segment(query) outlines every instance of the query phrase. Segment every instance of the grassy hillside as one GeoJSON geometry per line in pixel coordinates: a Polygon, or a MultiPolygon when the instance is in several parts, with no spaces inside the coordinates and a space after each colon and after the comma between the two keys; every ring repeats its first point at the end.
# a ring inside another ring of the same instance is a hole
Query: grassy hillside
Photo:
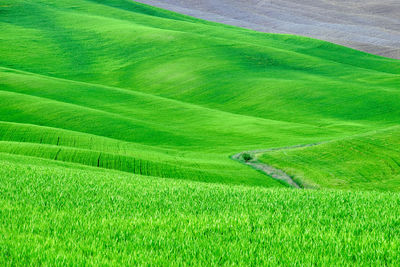
{"type": "Polygon", "coordinates": [[[400,194],[366,192],[355,193],[335,191],[311,191],[288,189],[265,189],[258,187],[207,184],[203,183],[136,176],[125,173],[51,161],[0,154],[0,265],[7,265],[183,265],[317,265],[396,265],[399,260],[399,228],[400,194]]]}
{"type": "Polygon", "coordinates": [[[265,34],[203,21],[129,1],[15,1],[7,0],[0,6],[0,52],[1,136],[3,152],[74,162],[153,176],[268,186],[279,186],[279,184],[246,167],[230,161],[229,156],[242,150],[299,144],[341,138],[351,135],[392,126],[399,122],[400,84],[400,61],[378,57],[317,40],[295,36],[265,34]]]}
{"type": "Polygon", "coordinates": [[[271,151],[262,155],[260,160],[283,170],[297,180],[301,182],[315,187],[360,190],[369,190],[400,191],[400,128],[397,126],[381,131],[377,131],[314,146],[310,147],[276,151],[271,151]]]}
{"type": "Polygon", "coordinates": [[[285,264],[312,265],[393,265],[399,262],[399,194],[395,193],[291,190],[281,183],[229,158],[240,151],[325,142],[322,146],[268,153],[261,160],[283,169],[303,182],[322,188],[358,189],[399,191],[400,178],[398,174],[400,106],[400,61],[371,55],[325,42],[297,36],[266,34],[199,20],[126,0],[59,0],[3,0],[0,5],[0,265],[144,265],[183,265],[269,265],[285,264]]]}

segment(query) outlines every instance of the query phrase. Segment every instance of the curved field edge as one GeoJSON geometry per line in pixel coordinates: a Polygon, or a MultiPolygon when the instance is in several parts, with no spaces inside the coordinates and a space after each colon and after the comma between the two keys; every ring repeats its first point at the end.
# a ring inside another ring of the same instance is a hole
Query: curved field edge
{"type": "Polygon", "coordinates": [[[399,32],[395,25],[399,23],[398,15],[400,6],[392,0],[382,0],[378,2],[372,0],[360,2],[354,0],[349,2],[337,1],[322,2],[286,1],[263,2],[255,1],[220,1],[188,0],[184,1],[176,0],[138,0],[140,2],[178,12],[187,14],[195,17],[251,29],[263,32],[277,32],[303,35],[342,44],[375,54],[380,54],[387,57],[400,58],[399,49],[399,32]],[[373,16],[374,20],[368,20],[373,16]]]}
{"type": "Polygon", "coordinates": [[[279,184],[261,175],[245,169],[219,154],[208,153],[185,152],[145,146],[138,144],[76,132],[53,128],[22,124],[4,122],[0,122],[0,152],[4,153],[22,155],[67,162],[77,163],[97,167],[123,171],[135,174],[168,178],[198,180],[212,182],[237,184],[244,183],[263,186],[279,186],[279,184]]]}

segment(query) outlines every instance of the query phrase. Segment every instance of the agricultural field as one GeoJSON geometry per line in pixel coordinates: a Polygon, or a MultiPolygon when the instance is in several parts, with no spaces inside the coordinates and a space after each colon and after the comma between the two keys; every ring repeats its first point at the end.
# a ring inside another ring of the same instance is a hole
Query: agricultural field
{"type": "Polygon", "coordinates": [[[400,259],[399,227],[400,195],[393,193],[326,191],[315,191],[288,189],[268,189],[257,187],[222,185],[140,176],[97,168],[12,155],[0,154],[0,201],[1,205],[0,228],[0,265],[133,265],[248,265],[356,265],[396,265],[400,259]]]}
{"type": "Polygon", "coordinates": [[[269,34],[202,20],[128,0],[2,0],[0,8],[0,265],[278,265],[394,265],[399,261],[400,215],[400,168],[400,61],[370,54],[316,39],[284,34],[269,34]],[[256,151],[258,163],[280,169],[307,190],[293,188],[273,176],[249,167],[233,156],[244,151],[256,151]]]}
{"type": "Polygon", "coordinates": [[[302,0],[220,0],[216,1],[204,0],[137,0],[140,2],[203,19],[270,33],[280,33],[293,34],[320,39],[343,45],[374,54],[400,59],[400,30],[398,26],[400,22],[400,2],[396,0],[365,0],[361,1],[353,0],[331,0],[327,1],[317,0],[312,1],[302,0]]]}
{"type": "Polygon", "coordinates": [[[283,150],[270,151],[261,155],[260,160],[284,171],[294,178],[302,183],[311,187],[343,189],[362,190],[400,191],[400,127],[396,126],[382,131],[377,131],[308,147],[283,150]]]}

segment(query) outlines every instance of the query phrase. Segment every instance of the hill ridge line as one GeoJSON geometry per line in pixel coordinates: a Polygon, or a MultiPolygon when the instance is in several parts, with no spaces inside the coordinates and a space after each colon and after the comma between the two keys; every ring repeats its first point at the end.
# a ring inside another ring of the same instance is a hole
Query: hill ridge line
{"type": "MultiPolygon", "coordinates": [[[[132,89],[130,89],[108,85],[106,85],[90,82],[75,80],[67,78],[57,77],[47,75],[29,71],[22,70],[1,66],[0,67],[0,77],[1,75],[1,69],[7,70],[19,75],[30,75],[42,77],[51,80],[74,83],[78,85],[82,84],[90,86],[101,87],[101,88],[119,91],[132,95],[138,95],[160,100],[168,101],[201,110],[201,109],[215,112],[219,112],[236,116],[245,117],[262,120],[270,122],[279,123],[284,123],[294,125],[299,125],[311,127],[316,127],[311,124],[294,122],[290,121],[278,120],[270,119],[256,116],[237,113],[232,112],[210,107],[204,106],[197,104],[183,101],[166,97],[143,92],[132,89]]],[[[96,109],[89,107],[76,104],[68,102],[56,100],[50,98],[23,93],[6,90],[1,91],[7,92],[46,99],[57,101],[61,103],[69,104],[96,110],[96,109]]],[[[103,112],[111,113],[107,111],[103,111],[103,112]]]]}

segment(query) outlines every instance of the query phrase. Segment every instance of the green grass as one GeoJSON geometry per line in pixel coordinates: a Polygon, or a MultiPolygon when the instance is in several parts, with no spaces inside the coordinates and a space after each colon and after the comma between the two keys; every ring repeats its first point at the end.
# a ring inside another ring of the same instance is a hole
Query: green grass
{"type": "Polygon", "coordinates": [[[313,187],[343,189],[364,190],[400,191],[400,128],[397,126],[380,131],[377,131],[326,143],[311,147],[293,149],[287,150],[273,151],[263,154],[260,158],[260,160],[283,170],[296,180],[313,187]]]}
{"type": "Polygon", "coordinates": [[[231,162],[228,156],[244,150],[291,145],[341,138],[351,135],[392,126],[400,122],[400,93],[398,89],[400,69],[399,61],[375,56],[314,39],[287,35],[264,34],[196,19],[129,1],[7,1],[0,8],[0,87],[2,128],[11,123],[38,126],[32,134],[2,135],[2,140],[8,153],[24,154],[27,148],[30,156],[56,159],[57,148],[46,146],[56,144],[69,147],[62,149],[60,160],[96,165],[101,152],[115,163],[102,162],[108,167],[140,174],[132,164],[132,158],[151,164],[146,175],[238,184],[269,186],[280,186],[276,182],[250,169],[231,162]],[[14,142],[30,142],[26,146],[14,142]]]}
{"type": "Polygon", "coordinates": [[[399,229],[400,194],[370,192],[308,191],[289,189],[266,189],[255,187],[221,185],[146,177],[64,163],[0,154],[0,265],[139,265],[234,265],[396,265],[400,259],[399,229]]]}
{"type": "Polygon", "coordinates": [[[399,260],[399,193],[375,191],[400,191],[399,161],[400,85],[400,61],[376,56],[318,40],[290,35],[266,34],[197,19],[126,0],[91,1],[87,0],[2,0],[0,9],[0,265],[116,265],[120,264],[187,265],[278,265],[395,265],[399,260]],[[327,142],[319,146],[267,153],[260,159],[286,171],[299,181],[325,190],[305,191],[290,190],[275,180],[231,159],[232,155],[242,151],[316,143],[327,142]],[[372,192],[326,191],[333,188],[367,190],[372,192]]]}

